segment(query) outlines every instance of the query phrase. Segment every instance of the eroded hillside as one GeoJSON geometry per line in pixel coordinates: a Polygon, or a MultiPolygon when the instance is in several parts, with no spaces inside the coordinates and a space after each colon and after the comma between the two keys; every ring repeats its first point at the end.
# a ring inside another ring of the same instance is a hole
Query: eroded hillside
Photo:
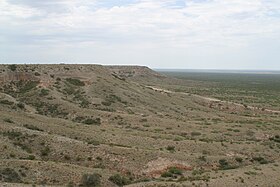
{"type": "Polygon", "coordinates": [[[266,110],[257,110],[232,103],[209,99],[196,95],[168,90],[169,87],[175,88],[181,85],[187,86],[188,82],[168,77],[153,71],[146,67],[135,66],[131,67],[88,65],[0,65],[0,173],[0,179],[1,183],[35,185],[45,184],[53,186],[98,186],[121,186],[125,185],[138,186],[253,186],[271,186],[279,184],[279,153],[280,147],[279,128],[280,122],[279,113],[266,110]]]}

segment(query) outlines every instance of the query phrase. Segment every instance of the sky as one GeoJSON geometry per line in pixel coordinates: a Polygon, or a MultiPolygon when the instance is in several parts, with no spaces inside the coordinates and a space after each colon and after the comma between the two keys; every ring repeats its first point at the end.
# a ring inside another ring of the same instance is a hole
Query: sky
{"type": "Polygon", "coordinates": [[[133,65],[144,65],[152,68],[199,69],[223,69],[280,70],[280,0],[118,0],[0,0],[0,63],[79,63],[133,65]]]}

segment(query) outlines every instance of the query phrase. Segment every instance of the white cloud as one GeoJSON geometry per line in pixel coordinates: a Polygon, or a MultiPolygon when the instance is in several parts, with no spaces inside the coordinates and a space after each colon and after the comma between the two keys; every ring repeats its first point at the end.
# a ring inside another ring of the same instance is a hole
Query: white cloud
{"type": "Polygon", "coordinates": [[[155,51],[159,51],[163,48],[168,48],[171,50],[178,49],[182,54],[184,50],[190,50],[199,54],[202,50],[210,48],[213,54],[219,53],[225,48],[228,50],[237,50],[241,48],[249,47],[261,40],[279,41],[280,25],[280,2],[276,0],[202,0],[198,1],[186,0],[184,6],[175,4],[179,1],[171,0],[138,0],[133,3],[126,3],[109,6],[102,6],[101,0],[92,1],[88,0],[56,0],[42,1],[24,0],[15,1],[2,0],[0,3],[0,32],[4,32],[4,37],[2,34],[2,40],[13,45],[19,44],[37,46],[47,45],[52,46],[57,45],[64,46],[77,46],[99,48],[98,51],[106,47],[110,46],[112,50],[120,48],[124,50],[134,48],[138,50],[142,48],[151,48],[155,51]],[[23,37],[29,39],[28,41],[24,40],[20,43],[18,39],[23,37]],[[17,40],[13,40],[16,36],[17,40]]]}

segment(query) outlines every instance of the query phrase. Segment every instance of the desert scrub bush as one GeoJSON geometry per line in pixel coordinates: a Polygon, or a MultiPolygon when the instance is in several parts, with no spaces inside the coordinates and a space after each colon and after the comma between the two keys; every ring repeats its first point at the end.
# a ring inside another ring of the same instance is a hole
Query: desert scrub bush
{"type": "Polygon", "coordinates": [[[169,177],[176,178],[177,178],[178,175],[182,175],[182,170],[176,167],[171,167],[173,168],[169,168],[169,170],[161,174],[161,177],[166,178],[171,178],[169,177]]]}
{"type": "Polygon", "coordinates": [[[88,125],[97,124],[97,125],[101,124],[101,122],[100,118],[95,118],[97,119],[87,119],[83,121],[83,123],[88,125]]]}
{"type": "Polygon", "coordinates": [[[280,136],[279,135],[275,135],[274,137],[269,138],[270,140],[276,142],[276,143],[280,143],[280,136]]]}
{"type": "Polygon", "coordinates": [[[78,79],[72,78],[67,78],[66,81],[75,86],[85,86],[85,83],[78,79]]]}
{"type": "Polygon", "coordinates": [[[182,175],[182,170],[176,167],[173,167],[169,169],[169,172],[175,175],[182,175]]]}
{"type": "Polygon", "coordinates": [[[15,103],[7,100],[0,100],[0,104],[7,105],[13,105],[15,103]]]}
{"type": "Polygon", "coordinates": [[[101,123],[101,119],[99,118],[94,118],[96,119],[84,117],[78,116],[80,117],[76,117],[73,121],[81,123],[88,125],[100,125],[101,123]]]}
{"type": "Polygon", "coordinates": [[[79,186],[90,187],[99,187],[101,183],[101,175],[96,173],[92,173],[94,174],[85,174],[83,175],[81,181],[81,185],[79,186]]]}
{"type": "Polygon", "coordinates": [[[140,118],[140,122],[145,122],[149,121],[145,118],[141,119],[140,118]]]}
{"type": "Polygon", "coordinates": [[[2,136],[7,136],[10,140],[19,139],[24,135],[20,132],[14,131],[9,131],[1,133],[4,135],[2,136]]]}
{"type": "Polygon", "coordinates": [[[49,95],[49,90],[47,89],[41,89],[41,92],[40,90],[39,96],[41,96],[41,97],[49,95]]]}
{"type": "Polygon", "coordinates": [[[244,160],[240,157],[236,157],[235,160],[240,163],[244,162],[242,161],[244,160]]]}
{"type": "Polygon", "coordinates": [[[202,134],[199,132],[191,132],[191,136],[200,136],[202,134]]]}
{"type": "Polygon", "coordinates": [[[96,140],[92,140],[88,141],[88,145],[89,144],[96,146],[100,145],[100,142],[96,140]]]}
{"type": "Polygon", "coordinates": [[[49,155],[49,154],[51,151],[49,147],[47,146],[43,148],[40,152],[41,152],[41,156],[45,156],[44,157],[49,155]]]}
{"type": "Polygon", "coordinates": [[[110,177],[109,178],[108,180],[119,186],[122,186],[127,185],[131,183],[131,180],[125,177],[120,175],[121,174],[116,174],[110,177]]]}
{"type": "Polygon", "coordinates": [[[24,124],[23,126],[28,129],[33,130],[39,131],[43,131],[43,130],[33,125],[28,124],[24,124]]]}
{"type": "Polygon", "coordinates": [[[9,65],[8,68],[12,71],[16,71],[17,67],[15,64],[11,64],[13,65],[9,65]]]}
{"type": "Polygon", "coordinates": [[[2,120],[5,122],[10,123],[14,123],[10,118],[6,118],[2,120]]]}
{"type": "Polygon", "coordinates": [[[37,87],[35,86],[37,86],[39,82],[37,81],[19,81],[17,84],[17,85],[19,89],[19,93],[23,94],[28,92],[35,88],[37,87]]]}
{"type": "Polygon", "coordinates": [[[24,103],[20,103],[22,102],[18,103],[17,102],[17,107],[21,109],[24,109],[25,107],[24,103]]]}
{"type": "Polygon", "coordinates": [[[268,164],[269,163],[265,158],[258,156],[260,157],[254,157],[253,156],[252,161],[256,161],[260,163],[261,164],[268,164]]]}
{"type": "Polygon", "coordinates": [[[238,167],[236,166],[231,166],[228,162],[228,161],[224,159],[220,159],[219,161],[220,167],[219,165],[220,169],[225,170],[234,169],[238,167]]]}
{"type": "Polygon", "coordinates": [[[175,152],[175,146],[167,146],[166,149],[167,150],[171,152],[175,152]]]}
{"type": "Polygon", "coordinates": [[[3,168],[5,169],[0,169],[0,181],[5,182],[14,183],[18,183],[22,182],[21,177],[14,169],[10,168],[3,168]]]}
{"type": "Polygon", "coordinates": [[[27,160],[35,160],[37,158],[33,155],[29,155],[27,158],[27,160]]]}

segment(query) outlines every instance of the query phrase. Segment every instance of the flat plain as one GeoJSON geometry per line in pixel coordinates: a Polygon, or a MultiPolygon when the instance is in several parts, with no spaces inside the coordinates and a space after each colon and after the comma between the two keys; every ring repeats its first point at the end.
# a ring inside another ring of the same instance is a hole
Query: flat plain
{"type": "Polygon", "coordinates": [[[274,74],[215,73],[154,71],[146,67],[135,66],[61,65],[0,65],[0,186],[127,186],[134,187],[147,186],[151,187],[160,186],[279,186],[280,180],[280,93],[280,75],[274,74]]]}

